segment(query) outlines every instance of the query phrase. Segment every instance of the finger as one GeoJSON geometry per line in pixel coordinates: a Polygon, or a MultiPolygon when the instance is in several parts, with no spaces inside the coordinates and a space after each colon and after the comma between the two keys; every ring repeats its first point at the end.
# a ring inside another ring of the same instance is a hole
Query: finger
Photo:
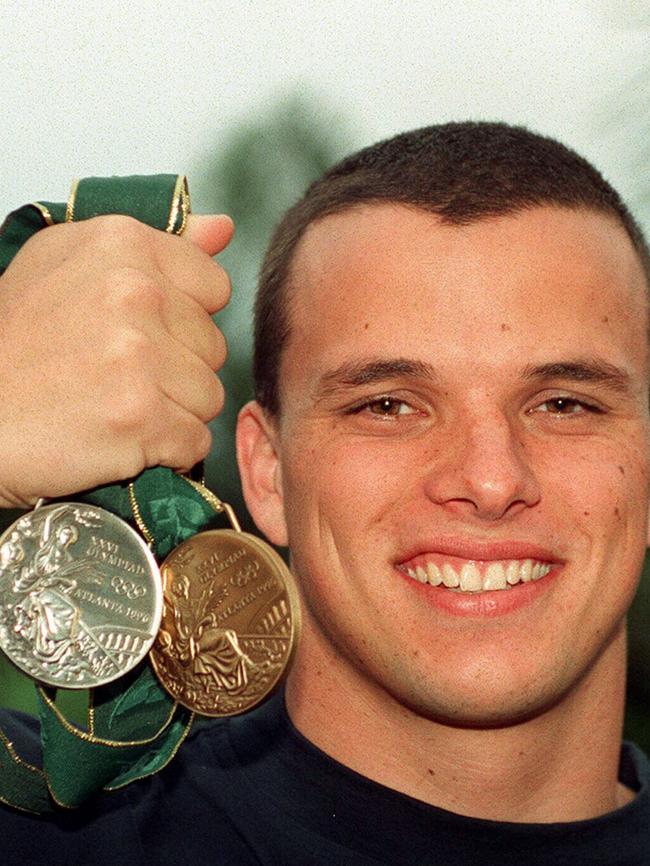
{"type": "Polygon", "coordinates": [[[226,340],[208,312],[192,298],[170,287],[167,291],[162,307],[163,323],[171,337],[198,357],[213,371],[219,370],[224,364],[227,353],[226,340]]]}
{"type": "Polygon", "coordinates": [[[159,373],[159,387],[165,396],[205,423],[213,419],[223,408],[224,398],[223,386],[213,371],[195,355],[183,346],[169,339],[169,347],[161,362],[159,373]]]}
{"type": "Polygon", "coordinates": [[[61,268],[63,281],[74,282],[79,271],[86,275],[80,284],[88,283],[88,274],[93,273],[93,281],[101,285],[103,273],[127,268],[147,274],[155,280],[160,276],[196,300],[210,313],[220,310],[230,298],[230,282],[227,274],[211,257],[212,252],[222,249],[232,235],[233,225],[229,217],[189,217],[187,232],[181,237],[156,230],[129,217],[110,215],[76,223],[53,226],[37,234],[25,244],[12,263],[11,267],[14,278],[34,279],[39,273],[50,274],[61,268]]]}
{"type": "Polygon", "coordinates": [[[232,219],[226,215],[205,215],[189,214],[187,225],[183,235],[185,239],[189,240],[209,255],[214,256],[223,250],[229,244],[234,232],[234,225],[232,219]]]}
{"type": "Polygon", "coordinates": [[[209,313],[217,312],[228,302],[230,295],[230,281],[226,272],[204,251],[183,237],[167,235],[161,232],[156,232],[155,245],[156,264],[159,270],[169,283],[195,300],[209,313]]]}
{"type": "Polygon", "coordinates": [[[161,425],[145,450],[147,466],[165,466],[185,473],[206,457],[210,450],[212,442],[212,437],[208,426],[191,413],[171,400],[167,400],[161,410],[161,425]],[[167,431],[161,435],[161,429],[167,431]]]}

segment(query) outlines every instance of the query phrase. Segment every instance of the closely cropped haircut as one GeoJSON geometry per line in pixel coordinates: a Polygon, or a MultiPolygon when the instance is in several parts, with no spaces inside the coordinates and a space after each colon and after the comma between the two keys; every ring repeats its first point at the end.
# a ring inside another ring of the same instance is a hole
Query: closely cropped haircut
{"type": "Polygon", "coordinates": [[[273,235],[262,266],[255,310],[254,372],[256,399],[272,416],[280,412],[278,376],[282,351],[290,335],[289,299],[295,250],[308,226],[320,219],[368,203],[400,203],[437,214],[445,225],[465,225],[487,217],[509,214],[533,207],[547,205],[601,212],[614,218],[626,229],[650,283],[650,253],[642,232],[618,194],[589,162],[562,144],[519,127],[489,122],[464,122],[432,126],[405,133],[363,149],[329,169],[282,218],[273,235]]]}

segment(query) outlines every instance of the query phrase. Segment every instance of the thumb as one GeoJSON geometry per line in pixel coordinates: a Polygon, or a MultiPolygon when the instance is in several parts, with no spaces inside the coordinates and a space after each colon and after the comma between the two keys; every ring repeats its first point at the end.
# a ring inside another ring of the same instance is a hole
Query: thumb
{"type": "Polygon", "coordinates": [[[232,219],[226,215],[205,215],[189,214],[187,224],[183,237],[189,240],[211,256],[215,255],[223,250],[229,244],[234,232],[234,225],[232,219]]]}

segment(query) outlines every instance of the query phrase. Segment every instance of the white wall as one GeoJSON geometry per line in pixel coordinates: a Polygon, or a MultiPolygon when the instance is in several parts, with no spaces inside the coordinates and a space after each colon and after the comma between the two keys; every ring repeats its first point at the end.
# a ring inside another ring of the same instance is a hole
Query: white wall
{"type": "Polygon", "coordinates": [[[96,0],[47,2],[4,0],[0,22],[1,125],[0,213],[34,198],[65,200],[71,178],[76,176],[194,170],[219,141],[226,128],[293,87],[301,87],[324,97],[335,118],[338,113],[350,121],[348,137],[354,147],[399,130],[445,119],[496,118],[520,122],[563,139],[593,159],[624,194],[633,194],[649,171],[642,165],[632,167],[641,145],[639,111],[646,110],[646,135],[650,134],[649,109],[650,6],[647,0],[442,0],[338,0],[303,2],[147,0],[131,4],[96,0]],[[633,82],[646,63],[646,91],[633,82]]]}

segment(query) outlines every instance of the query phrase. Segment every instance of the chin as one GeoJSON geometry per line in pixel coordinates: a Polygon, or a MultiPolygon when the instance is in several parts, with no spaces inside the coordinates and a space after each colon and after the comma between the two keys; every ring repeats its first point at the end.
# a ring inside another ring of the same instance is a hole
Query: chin
{"type": "Polygon", "coordinates": [[[494,729],[514,726],[542,716],[559,704],[571,689],[571,685],[564,683],[543,684],[537,680],[532,688],[529,682],[524,689],[512,686],[505,690],[503,683],[464,683],[456,681],[452,684],[443,684],[401,683],[395,688],[387,688],[393,699],[421,718],[451,727],[474,729],[494,729]]]}
{"type": "Polygon", "coordinates": [[[449,727],[468,729],[496,729],[516,726],[543,715],[559,701],[549,702],[545,701],[515,702],[496,702],[486,705],[484,701],[468,699],[460,696],[454,701],[448,699],[424,702],[412,701],[397,698],[401,703],[417,715],[427,720],[449,727]]]}

